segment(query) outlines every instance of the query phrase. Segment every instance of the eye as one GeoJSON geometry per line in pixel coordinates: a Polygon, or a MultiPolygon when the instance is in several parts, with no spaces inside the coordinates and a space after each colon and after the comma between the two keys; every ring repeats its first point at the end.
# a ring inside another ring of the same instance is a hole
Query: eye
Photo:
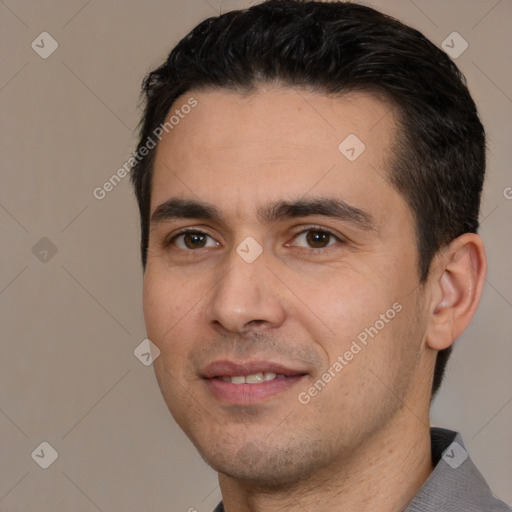
{"type": "Polygon", "coordinates": [[[341,239],[332,233],[323,229],[317,228],[311,228],[303,231],[294,237],[294,243],[290,245],[313,248],[316,249],[322,249],[341,241],[341,239]]]}
{"type": "Polygon", "coordinates": [[[173,245],[180,249],[187,250],[201,249],[208,247],[217,247],[219,244],[212,238],[208,234],[198,231],[187,231],[180,234],[176,235],[169,240],[167,245],[173,245]]]}

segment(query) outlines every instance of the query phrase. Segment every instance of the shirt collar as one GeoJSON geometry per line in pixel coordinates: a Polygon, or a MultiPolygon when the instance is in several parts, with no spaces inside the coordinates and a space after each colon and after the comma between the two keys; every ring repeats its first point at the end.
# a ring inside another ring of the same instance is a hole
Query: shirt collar
{"type": "Polygon", "coordinates": [[[459,433],[441,428],[431,428],[431,436],[432,458],[434,470],[416,495],[403,512],[453,512],[510,511],[509,507],[494,497],[483,477],[471,460],[465,448],[462,438],[459,433]]]}

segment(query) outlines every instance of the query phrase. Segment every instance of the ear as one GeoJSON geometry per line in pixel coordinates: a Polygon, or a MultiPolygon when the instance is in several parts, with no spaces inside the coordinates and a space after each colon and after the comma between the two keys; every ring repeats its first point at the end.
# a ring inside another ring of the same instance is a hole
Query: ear
{"type": "Polygon", "coordinates": [[[478,306],[485,280],[487,266],[484,246],[481,237],[473,233],[466,233],[452,241],[449,245],[442,249],[434,259],[429,280],[430,293],[429,322],[426,339],[427,346],[435,350],[445,349],[452,345],[468,326],[478,306]]]}

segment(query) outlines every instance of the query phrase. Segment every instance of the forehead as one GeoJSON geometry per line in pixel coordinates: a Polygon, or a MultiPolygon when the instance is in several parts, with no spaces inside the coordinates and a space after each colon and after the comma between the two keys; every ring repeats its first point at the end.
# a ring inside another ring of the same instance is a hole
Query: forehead
{"type": "Polygon", "coordinates": [[[167,117],[181,114],[177,123],[163,135],[157,147],[153,179],[151,211],[171,196],[200,199],[217,204],[226,211],[235,209],[239,215],[241,210],[253,208],[272,200],[295,200],[310,193],[316,196],[338,194],[343,200],[362,203],[397,201],[396,194],[386,180],[396,128],[394,113],[389,104],[369,94],[355,93],[333,96],[284,87],[273,87],[246,94],[225,90],[191,91],[177,99],[167,117]],[[181,109],[192,97],[197,103],[193,109],[181,109]]]}

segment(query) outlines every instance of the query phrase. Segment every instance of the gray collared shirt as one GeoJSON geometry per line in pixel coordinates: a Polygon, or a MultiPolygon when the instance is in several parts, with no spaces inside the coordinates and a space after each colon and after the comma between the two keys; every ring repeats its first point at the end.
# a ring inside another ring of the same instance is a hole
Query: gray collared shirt
{"type": "Polygon", "coordinates": [[[431,433],[432,459],[435,467],[430,476],[407,507],[404,512],[506,512],[512,509],[501,501],[494,497],[485,480],[471,460],[465,448],[460,434],[446,429],[432,428],[431,433]]]}
{"type": "MultiPolygon", "coordinates": [[[[494,497],[488,485],[469,457],[466,451],[460,434],[446,429],[432,428],[431,433],[432,459],[435,467],[430,476],[403,512],[511,512],[512,508],[494,497]]],[[[222,501],[213,512],[225,512],[222,501]]]]}

